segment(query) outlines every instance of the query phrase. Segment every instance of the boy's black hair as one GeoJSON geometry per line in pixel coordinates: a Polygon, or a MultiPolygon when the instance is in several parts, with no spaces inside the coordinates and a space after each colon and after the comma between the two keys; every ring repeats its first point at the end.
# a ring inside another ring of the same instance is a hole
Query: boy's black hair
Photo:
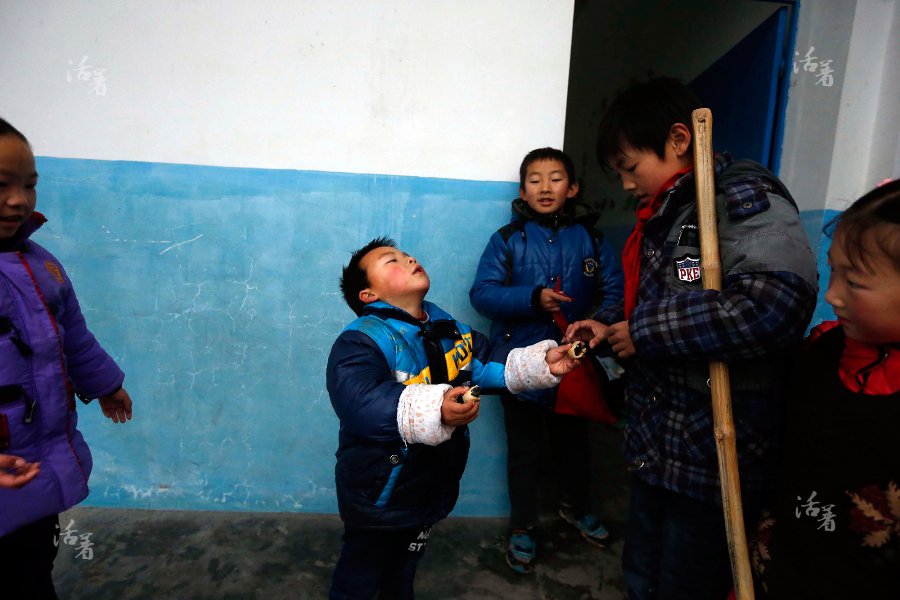
{"type": "Polygon", "coordinates": [[[701,106],[699,99],[684,83],[672,77],[656,77],[643,82],[635,81],[617,93],[604,114],[598,127],[597,155],[602,165],[608,166],[625,145],[638,150],[651,150],[664,159],[665,142],[672,126],[677,123],[682,123],[690,130],[692,126],[692,111],[701,106]]]}
{"type": "Polygon", "coordinates": [[[875,188],[856,201],[850,207],[830,221],[825,229],[827,235],[832,238],[836,230],[840,229],[842,246],[851,264],[869,269],[871,265],[869,256],[873,249],[880,250],[892,263],[896,269],[900,272],[900,178],[875,188]]]}
{"type": "Polygon", "coordinates": [[[342,270],[342,274],[339,282],[341,291],[347,304],[357,315],[361,315],[366,304],[359,297],[359,292],[368,287],[370,283],[366,272],[360,267],[360,263],[364,256],[374,249],[381,247],[397,248],[396,242],[388,237],[382,236],[372,240],[365,245],[352,253],[349,263],[342,270]]]}
{"type": "Polygon", "coordinates": [[[26,137],[18,130],[7,121],[0,117],[0,136],[5,135],[13,135],[17,137],[24,142],[30,146],[30,144],[26,137]]]}
{"type": "Polygon", "coordinates": [[[569,156],[564,151],[550,147],[545,147],[530,151],[523,159],[519,169],[520,181],[520,189],[524,189],[527,172],[528,167],[534,162],[542,160],[558,160],[564,167],[568,177],[570,186],[577,182],[574,164],[569,156]]]}

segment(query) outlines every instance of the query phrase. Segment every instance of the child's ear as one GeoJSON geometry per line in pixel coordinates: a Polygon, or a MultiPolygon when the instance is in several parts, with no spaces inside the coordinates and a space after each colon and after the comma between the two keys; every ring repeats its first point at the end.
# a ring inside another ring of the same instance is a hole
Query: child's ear
{"type": "Polygon", "coordinates": [[[571,184],[570,184],[568,189],[567,198],[573,198],[578,195],[579,188],[579,184],[577,181],[571,184]]]}
{"type": "Polygon", "coordinates": [[[365,288],[359,292],[358,298],[365,304],[368,304],[378,300],[377,294],[373,292],[370,288],[365,288]]]}
{"type": "Polygon", "coordinates": [[[680,158],[689,152],[692,137],[690,128],[681,123],[675,123],[670,129],[666,142],[667,149],[671,147],[676,157],[680,158]]]}
{"type": "Polygon", "coordinates": [[[524,188],[520,186],[519,191],[519,198],[523,200],[526,200],[526,196],[524,188]]]}

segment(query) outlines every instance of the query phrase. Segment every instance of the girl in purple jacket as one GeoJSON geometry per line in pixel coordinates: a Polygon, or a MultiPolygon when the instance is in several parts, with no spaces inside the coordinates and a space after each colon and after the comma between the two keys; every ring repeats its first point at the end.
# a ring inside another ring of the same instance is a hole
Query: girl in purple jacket
{"type": "Polygon", "coordinates": [[[25,135],[0,118],[0,456],[0,469],[6,481],[22,483],[22,474],[33,478],[19,487],[0,486],[0,580],[5,597],[21,599],[56,599],[51,574],[58,543],[58,515],[88,496],[88,479],[92,466],[91,454],[77,426],[75,394],[84,399],[98,398],[104,415],[119,424],[132,418],[132,401],[123,386],[124,374],[88,330],[71,283],[56,257],[28,238],[47,220],[35,211],[37,175],[34,156],[25,135]]]}

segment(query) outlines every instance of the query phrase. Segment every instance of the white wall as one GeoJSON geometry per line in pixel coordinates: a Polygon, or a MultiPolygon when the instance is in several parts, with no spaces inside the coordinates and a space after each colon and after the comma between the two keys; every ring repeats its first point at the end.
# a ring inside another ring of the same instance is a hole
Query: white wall
{"type": "Polygon", "coordinates": [[[556,0],[464,0],[423,2],[419,0],[247,1],[38,0],[3,3],[0,31],[2,94],[0,114],[28,134],[39,154],[62,157],[430,176],[483,180],[516,180],[517,159],[534,146],[562,145],[573,3],[556,0]],[[105,69],[105,95],[91,93],[94,70],[105,69]],[[88,81],[79,81],[73,70],[86,55],[88,81]]]}
{"type": "Polygon", "coordinates": [[[842,93],[826,206],[838,210],[845,208],[847,202],[858,198],[884,178],[900,176],[894,168],[900,137],[900,41],[899,35],[900,9],[895,1],[881,0],[862,0],[857,3],[850,42],[846,79],[842,93]]]}
{"type": "Polygon", "coordinates": [[[781,170],[781,175],[803,210],[841,210],[884,178],[900,176],[900,103],[897,99],[900,91],[900,46],[897,42],[900,14],[897,0],[815,0],[801,3],[795,58],[801,61],[812,49],[817,62],[831,60],[833,84],[829,86],[816,75],[822,71],[805,71],[801,62],[791,79],[781,170]]]}

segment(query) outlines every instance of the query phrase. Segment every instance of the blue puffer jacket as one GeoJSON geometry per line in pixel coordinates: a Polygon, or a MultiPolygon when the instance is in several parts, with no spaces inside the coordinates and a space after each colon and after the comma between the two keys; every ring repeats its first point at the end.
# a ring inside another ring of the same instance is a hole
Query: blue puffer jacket
{"type": "MultiPolygon", "coordinates": [[[[470,293],[470,300],[476,311],[493,320],[490,334],[494,360],[503,361],[511,349],[532,344],[543,339],[561,340],[561,332],[550,314],[539,308],[540,289],[554,287],[560,279],[560,289],[574,300],[562,304],[561,311],[569,322],[591,317],[598,310],[621,302],[623,294],[623,276],[619,261],[608,244],[594,228],[597,216],[578,201],[568,201],[562,210],[552,215],[537,215],[521,198],[512,202],[513,221],[492,235],[481,257],[470,293]]],[[[555,391],[551,389],[525,392],[520,397],[548,406],[552,404],[555,391]]]]}
{"type": "Polygon", "coordinates": [[[429,318],[423,324],[402,310],[380,301],[367,306],[362,316],[347,326],[334,343],[328,361],[326,379],[331,402],[340,421],[339,445],[335,473],[340,516],[347,524],[371,528],[411,528],[431,525],[447,516],[455,505],[468,454],[469,435],[467,426],[457,427],[450,440],[436,446],[404,443],[398,430],[397,415],[398,400],[406,385],[440,383],[459,385],[468,381],[490,389],[504,387],[504,364],[488,363],[489,343],[485,337],[459,322],[432,303],[424,302],[423,306],[429,318]],[[441,332],[436,338],[444,358],[443,365],[429,364],[423,335],[424,331],[441,332]]]}

